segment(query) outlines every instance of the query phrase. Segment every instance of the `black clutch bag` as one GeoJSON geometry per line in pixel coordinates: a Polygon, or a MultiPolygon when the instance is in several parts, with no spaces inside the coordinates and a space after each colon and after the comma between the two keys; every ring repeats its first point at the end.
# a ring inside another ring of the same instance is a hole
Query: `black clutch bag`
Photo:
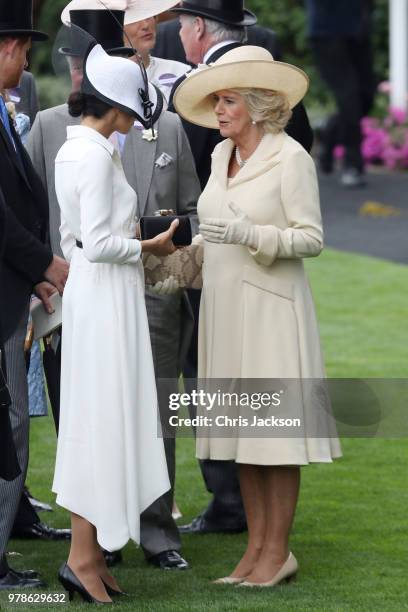
{"type": "Polygon", "coordinates": [[[140,218],[140,228],[141,240],[148,240],[153,238],[159,234],[168,230],[171,224],[175,219],[179,219],[179,225],[177,228],[173,238],[173,242],[175,246],[187,246],[191,244],[192,240],[192,232],[190,218],[187,216],[161,215],[159,216],[148,216],[140,218]]]}

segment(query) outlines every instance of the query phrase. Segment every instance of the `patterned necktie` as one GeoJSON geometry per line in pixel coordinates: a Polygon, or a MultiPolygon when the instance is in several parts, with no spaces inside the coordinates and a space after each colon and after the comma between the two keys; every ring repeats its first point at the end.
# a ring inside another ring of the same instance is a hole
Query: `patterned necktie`
{"type": "Polygon", "coordinates": [[[13,145],[15,149],[16,148],[13,136],[11,131],[8,112],[3,98],[0,94],[0,117],[6,130],[13,145]]]}

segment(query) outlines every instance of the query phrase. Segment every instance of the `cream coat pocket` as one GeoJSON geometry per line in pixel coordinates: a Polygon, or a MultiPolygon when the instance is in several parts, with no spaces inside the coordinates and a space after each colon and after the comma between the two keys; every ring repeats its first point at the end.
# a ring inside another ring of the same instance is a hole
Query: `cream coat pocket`
{"type": "Polygon", "coordinates": [[[245,378],[297,378],[301,376],[298,325],[295,307],[293,286],[289,283],[272,277],[246,265],[243,271],[243,316],[242,361],[241,370],[245,378]]]}

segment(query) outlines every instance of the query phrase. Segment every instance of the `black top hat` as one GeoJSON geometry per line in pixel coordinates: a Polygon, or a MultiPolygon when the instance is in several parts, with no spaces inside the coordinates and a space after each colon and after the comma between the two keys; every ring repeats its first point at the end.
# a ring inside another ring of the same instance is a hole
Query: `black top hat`
{"type": "MultiPolygon", "coordinates": [[[[123,55],[132,56],[136,53],[133,48],[123,46],[123,31],[125,11],[113,10],[111,11],[94,9],[96,10],[70,10],[71,23],[81,28],[94,37],[107,53],[114,55],[123,55]]],[[[63,47],[59,50],[60,54],[77,57],[81,57],[80,45],[75,32],[75,28],[70,28],[71,44],[71,48],[63,47]]]]}
{"type": "Polygon", "coordinates": [[[11,36],[15,37],[26,36],[31,36],[32,40],[37,41],[43,41],[48,39],[48,35],[33,29],[33,25],[32,0],[0,0],[0,36],[11,36]]]}
{"type": "Polygon", "coordinates": [[[241,27],[250,26],[256,24],[257,20],[256,16],[250,11],[244,8],[244,0],[189,0],[182,2],[180,7],[171,9],[172,12],[188,14],[210,19],[236,27],[241,27]]]}

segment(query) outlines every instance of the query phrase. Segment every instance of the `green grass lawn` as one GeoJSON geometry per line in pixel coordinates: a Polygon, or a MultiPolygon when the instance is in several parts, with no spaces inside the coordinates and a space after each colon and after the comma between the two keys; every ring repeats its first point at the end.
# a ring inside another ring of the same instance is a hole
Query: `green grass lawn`
{"type": "MultiPolygon", "coordinates": [[[[408,483],[406,439],[345,439],[343,443],[344,458],[331,465],[318,465],[303,469],[301,495],[293,532],[291,547],[301,565],[297,582],[272,589],[248,590],[212,585],[210,581],[229,572],[245,548],[246,535],[188,536],[183,537],[183,552],[193,569],[182,573],[163,572],[146,565],[142,553],[131,543],[124,550],[124,563],[114,571],[123,587],[131,594],[119,602],[124,610],[175,611],[234,610],[257,611],[266,610],[293,611],[408,610],[407,591],[408,554],[408,483]]],[[[317,305],[328,375],[334,377],[355,377],[408,378],[408,344],[405,332],[407,323],[408,267],[359,256],[327,250],[320,258],[306,262],[317,305]]],[[[54,502],[50,492],[55,450],[55,437],[51,419],[32,420],[29,484],[33,492],[44,501],[54,502]]],[[[194,442],[189,439],[179,439],[177,450],[177,501],[184,515],[182,521],[188,521],[204,507],[208,498],[194,456],[194,442]]],[[[48,582],[50,591],[61,592],[56,576],[57,567],[67,558],[68,543],[12,541],[9,548],[23,555],[10,561],[17,568],[39,568],[48,582]]],[[[68,527],[68,514],[57,506],[54,513],[42,515],[42,519],[55,526],[68,527]]],[[[75,603],[69,608],[75,610],[87,604],[75,603]]],[[[0,598],[1,607],[7,600],[4,593],[0,598]]],[[[32,610],[32,606],[19,605],[19,609],[32,610]]]]}

